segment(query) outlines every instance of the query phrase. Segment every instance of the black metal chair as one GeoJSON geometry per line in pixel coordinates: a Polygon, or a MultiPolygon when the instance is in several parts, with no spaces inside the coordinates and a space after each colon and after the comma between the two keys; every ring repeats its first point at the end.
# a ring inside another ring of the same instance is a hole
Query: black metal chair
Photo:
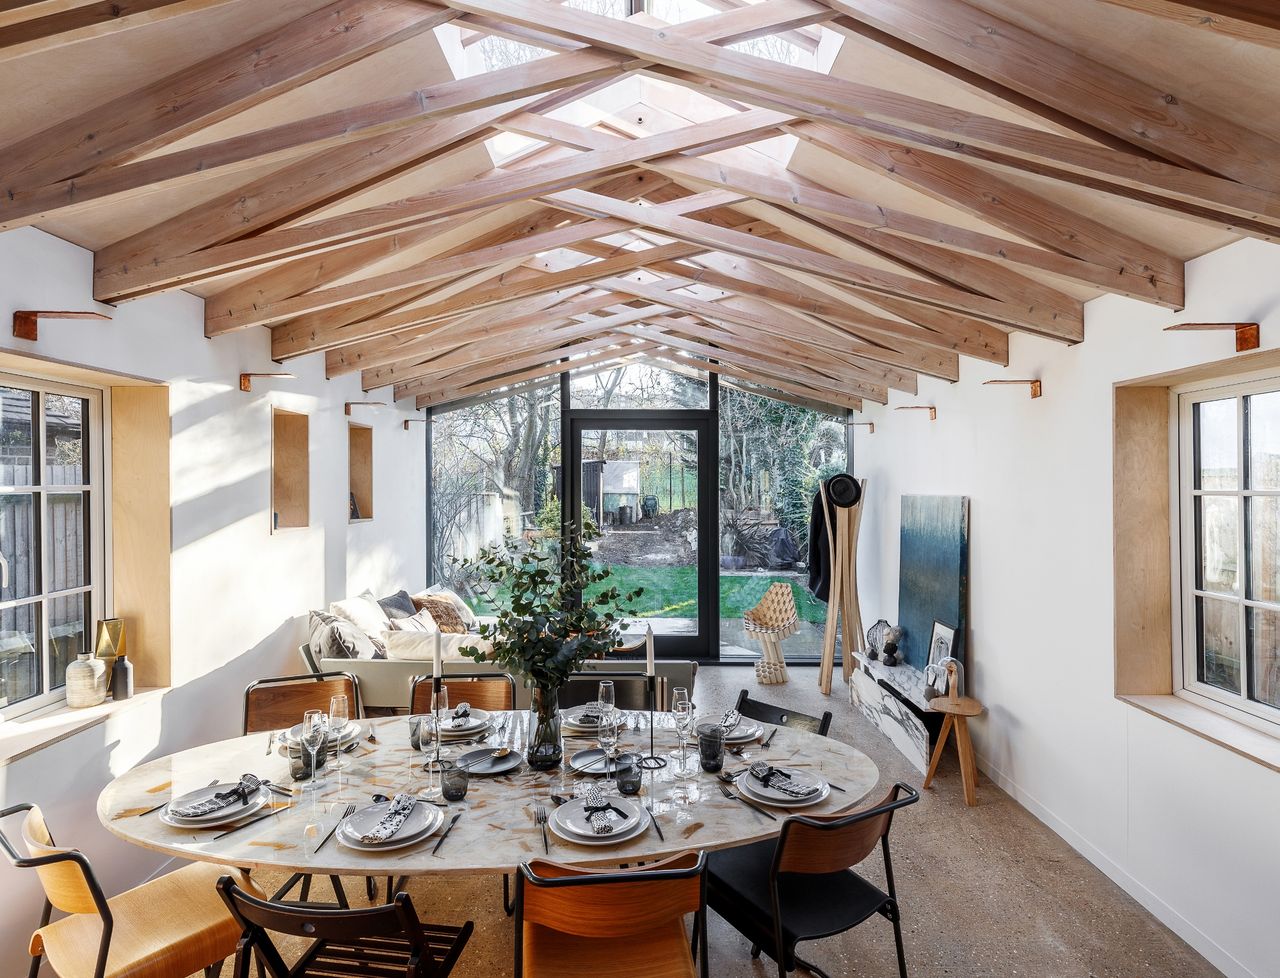
{"type": "Polygon", "coordinates": [[[832,720],[832,713],[828,711],[824,712],[821,718],[794,711],[788,710],[750,698],[748,689],[743,689],[740,693],[736,706],[741,715],[748,718],[781,726],[803,730],[823,736],[827,736],[832,720]]]}
{"type": "Polygon", "coordinates": [[[403,976],[407,978],[444,978],[451,972],[474,930],[471,920],[459,927],[421,923],[407,893],[398,893],[391,904],[359,909],[319,909],[263,901],[244,891],[227,875],[216,883],[222,899],[243,931],[236,950],[233,978],[249,978],[251,959],[255,954],[272,978],[301,978],[305,976],[403,976]],[[315,941],[292,968],[286,965],[270,936],[271,932],[315,941]]]}
{"type": "Polygon", "coordinates": [[[796,955],[797,943],[845,932],[878,913],[893,924],[900,978],[908,976],[888,838],[893,812],[920,799],[917,790],[899,781],[875,806],[844,815],[787,817],[778,838],[712,853],[708,860],[708,906],[752,942],[751,956],[758,957],[762,950],[776,961],[780,978],[799,966],[823,978],[827,973],[796,955]],[[870,855],[878,842],[882,847],[887,893],[851,869],[870,855]]]}
{"type": "MultiPolygon", "coordinates": [[[[649,709],[649,688],[650,678],[641,673],[620,671],[588,670],[573,674],[561,688],[558,701],[563,710],[597,700],[599,681],[608,679],[614,683],[616,709],[630,711],[645,711],[649,709]]],[[[661,675],[653,677],[656,699],[656,710],[663,710],[667,695],[667,679],[661,675]]]]}
{"type": "Polygon", "coordinates": [[[517,875],[514,962],[514,978],[562,978],[569,975],[625,975],[639,978],[709,978],[706,927],[706,854],[686,851],[637,870],[594,870],[542,860],[522,864],[517,875]],[[686,934],[683,917],[691,913],[695,915],[693,944],[686,934]],[[695,947],[700,944],[702,953],[695,971],[695,947]]]}

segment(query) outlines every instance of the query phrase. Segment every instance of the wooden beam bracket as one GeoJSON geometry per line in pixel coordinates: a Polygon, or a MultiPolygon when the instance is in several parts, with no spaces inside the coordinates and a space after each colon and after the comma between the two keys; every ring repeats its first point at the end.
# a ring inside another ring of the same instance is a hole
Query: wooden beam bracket
{"type": "Polygon", "coordinates": [[[33,341],[38,340],[38,320],[43,319],[80,320],[111,320],[110,316],[103,313],[87,311],[16,310],[13,314],[13,334],[15,338],[33,341]]]}
{"type": "Polygon", "coordinates": [[[348,416],[352,415],[352,407],[357,406],[386,407],[392,406],[385,402],[369,400],[353,401],[344,403],[344,414],[348,416]]]}
{"type": "Polygon", "coordinates": [[[1030,397],[1034,399],[1042,397],[1042,381],[1038,379],[1025,379],[1011,380],[997,379],[984,382],[983,386],[996,385],[1027,385],[1030,389],[1030,397]]]}
{"type": "Polygon", "coordinates": [[[252,392],[252,378],[271,378],[294,379],[296,374],[289,372],[241,372],[239,375],[239,389],[243,392],[252,392]]]}
{"type": "Polygon", "coordinates": [[[935,406],[930,406],[918,405],[916,406],[901,406],[895,407],[895,410],[901,411],[904,410],[927,410],[929,413],[929,421],[936,421],[937,414],[935,406]]]}
{"type": "Polygon", "coordinates": [[[850,422],[849,427],[858,427],[863,426],[868,427],[868,434],[874,434],[875,430],[875,426],[874,422],[850,422]]]}
{"type": "Polygon", "coordinates": [[[404,431],[410,430],[410,425],[416,423],[427,423],[429,419],[425,418],[411,418],[403,420],[402,426],[404,431]]]}
{"type": "Polygon", "coordinates": [[[1182,323],[1169,326],[1165,331],[1205,331],[1232,330],[1235,335],[1236,352],[1241,353],[1256,350],[1260,347],[1260,325],[1256,323],[1222,323],[1203,322],[1199,323],[1182,323]]]}

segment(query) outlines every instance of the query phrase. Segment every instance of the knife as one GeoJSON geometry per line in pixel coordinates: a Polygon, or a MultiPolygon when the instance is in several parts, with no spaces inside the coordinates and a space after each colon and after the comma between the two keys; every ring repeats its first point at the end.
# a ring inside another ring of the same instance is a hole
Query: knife
{"type": "Polygon", "coordinates": [[[651,807],[647,809],[650,815],[651,821],[661,841],[665,843],[665,837],[653,811],[651,807]]]}
{"type": "Polygon", "coordinates": [[[768,737],[763,741],[761,745],[762,749],[767,748],[775,735],[776,735],[778,728],[775,727],[770,733],[768,737]]]}
{"type": "Polygon", "coordinates": [[[438,851],[456,823],[461,818],[462,812],[456,812],[445,831],[441,836],[432,850],[433,856],[438,851]]]}

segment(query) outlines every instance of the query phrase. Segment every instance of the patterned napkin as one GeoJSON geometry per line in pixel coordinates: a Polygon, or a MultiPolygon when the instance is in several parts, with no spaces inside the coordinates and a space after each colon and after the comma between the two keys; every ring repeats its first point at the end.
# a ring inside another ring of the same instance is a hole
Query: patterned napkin
{"type": "Polygon", "coordinates": [[[613,822],[609,817],[610,812],[616,813],[620,816],[625,818],[625,814],[608,802],[597,786],[592,784],[587,787],[584,797],[585,802],[584,812],[595,835],[605,835],[612,834],[615,829],[613,822]]]}
{"type": "Polygon", "coordinates": [[[597,701],[591,703],[585,704],[581,712],[574,717],[574,722],[583,725],[598,725],[604,711],[601,704],[597,701]]]}
{"type": "Polygon", "coordinates": [[[470,718],[470,710],[469,703],[464,701],[458,704],[454,711],[450,722],[452,727],[457,728],[465,726],[470,718]]]}
{"type": "Polygon", "coordinates": [[[381,844],[390,840],[400,829],[405,821],[412,812],[417,802],[415,796],[405,793],[399,793],[394,796],[387,811],[375,827],[360,837],[362,843],[372,845],[381,844]]]}
{"type": "Polygon", "coordinates": [[[205,801],[178,808],[170,808],[170,815],[181,818],[194,818],[215,812],[230,807],[238,802],[242,805],[247,805],[250,799],[257,794],[261,786],[261,781],[253,774],[243,774],[237,786],[229,790],[218,792],[205,801]]]}
{"type": "Polygon", "coordinates": [[[785,771],[771,766],[762,761],[756,761],[750,767],[750,774],[765,786],[782,792],[794,798],[806,798],[818,793],[822,790],[817,786],[796,781],[785,771]]]}

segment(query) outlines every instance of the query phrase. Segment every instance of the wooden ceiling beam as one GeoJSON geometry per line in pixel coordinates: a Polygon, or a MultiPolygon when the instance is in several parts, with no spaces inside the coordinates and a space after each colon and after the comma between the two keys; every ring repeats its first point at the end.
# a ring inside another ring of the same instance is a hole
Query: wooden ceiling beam
{"type": "Polygon", "coordinates": [[[127,94],[89,108],[73,117],[56,123],[0,150],[0,196],[8,197],[85,173],[96,167],[132,160],[324,75],[454,19],[448,12],[410,0],[340,0],[293,22],[242,43],[127,94]]]}
{"type": "Polygon", "coordinates": [[[1269,191],[1280,191],[1280,178],[1274,161],[1280,157],[1280,142],[1200,108],[1181,93],[1158,88],[960,0],[822,0],[833,9],[1014,90],[1178,164],[1201,169],[1269,191]]]}
{"type": "Polygon", "coordinates": [[[1272,0],[1103,0],[1103,2],[1171,20],[1181,24],[1239,40],[1271,47],[1280,47],[1280,10],[1272,0]]]}
{"type": "Polygon", "coordinates": [[[20,3],[16,12],[10,4],[0,11],[0,62],[51,51],[66,45],[103,36],[224,5],[234,0],[77,0],[73,3],[51,4],[38,0],[30,3],[20,3]],[[22,14],[22,8],[32,15],[26,18],[22,14]]]}
{"type": "Polygon", "coordinates": [[[740,392],[785,402],[843,419],[848,410],[861,410],[861,399],[849,398],[845,405],[838,405],[836,397],[800,384],[780,381],[762,376],[741,368],[729,368],[724,365],[683,356],[676,352],[661,348],[648,355],[648,359],[666,363],[671,370],[688,375],[697,375],[709,371],[719,374],[721,388],[730,387],[740,392]]]}

